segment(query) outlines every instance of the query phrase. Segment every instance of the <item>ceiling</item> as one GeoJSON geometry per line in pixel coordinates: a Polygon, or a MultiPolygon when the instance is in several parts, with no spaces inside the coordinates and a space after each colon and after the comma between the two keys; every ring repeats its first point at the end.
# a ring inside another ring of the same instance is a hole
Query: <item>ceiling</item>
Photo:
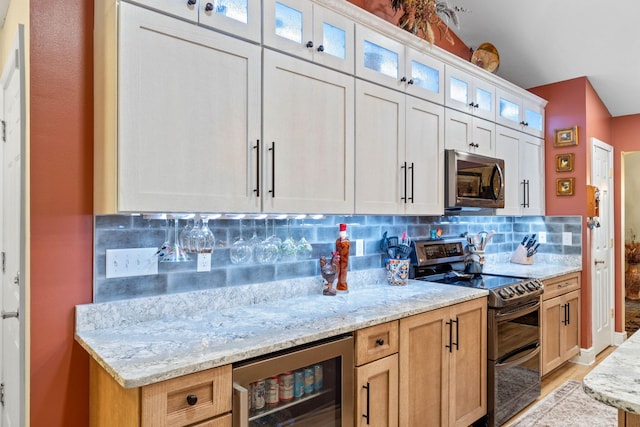
{"type": "Polygon", "coordinates": [[[464,43],[471,48],[475,48],[485,41],[491,43],[499,50],[500,64],[496,74],[520,87],[529,88],[583,76],[587,77],[613,117],[640,113],[640,34],[636,28],[640,10],[640,2],[636,0],[597,1],[593,0],[449,0],[449,6],[461,6],[468,11],[459,13],[460,28],[451,27],[464,43]]]}

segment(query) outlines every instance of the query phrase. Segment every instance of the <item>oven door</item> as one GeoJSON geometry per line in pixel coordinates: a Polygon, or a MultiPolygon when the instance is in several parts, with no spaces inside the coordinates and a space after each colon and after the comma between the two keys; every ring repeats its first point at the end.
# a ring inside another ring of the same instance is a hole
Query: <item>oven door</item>
{"type": "Polygon", "coordinates": [[[490,341],[488,371],[488,396],[490,425],[501,425],[537,398],[540,394],[541,381],[540,314],[540,297],[528,303],[514,308],[491,309],[489,320],[490,326],[489,337],[490,341]]]}

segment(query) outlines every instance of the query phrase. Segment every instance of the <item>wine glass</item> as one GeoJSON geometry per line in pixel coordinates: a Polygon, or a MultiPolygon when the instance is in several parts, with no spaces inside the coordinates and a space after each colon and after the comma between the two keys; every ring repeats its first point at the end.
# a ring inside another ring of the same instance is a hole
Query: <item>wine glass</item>
{"type": "Polygon", "coordinates": [[[243,236],[242,225],[242,220],[240,220],[239,226],[240,230],[240,234],[238,239],[234,242],[230,250],[230,259],[233,264],[244,264],[250,262],[252,258],[253,253],[253,249],[250,243],[244,240],[243,236]]]}
{"type": "Polygon", "coordinates": [[[280,244],[280,248],[281,260],[286,261],[294,261],[296,258],[297,246],[294,240],[292,239],[290,231],[290,226],[289,219],[287,219],[287,233],[288,235],[286,239],[280,244]]]}
{"type": "Polygon", "coordinates": [[[159,250],[158,255],[160,259],[160,262],[183,262],[191,260],[181,244],[179,238],[179,220],[172,217],[165,220],[167,224],[165,241],[159,250]]]}
{"type": "Polygon", "coordinates": [[[262,240],[257,234],[256,222],[254,219],[252,222],[253,234],[251,238],[249,239],[249,243],[254,251],[255,253],[255,249],[262,241],[262,240]]]}
{"type": "Polygon", "coordinates": [[[269,220],[265,219],[265,238],[259,245],[255,247],[255,256],[257,261],[264,264],[276,262],[278,258],[279,254],[279,247],[268,235],[267,226],[269,220]]]}
{"type": "Polygon", "coordinates": [[[296,255],[297,259],[311,259],[313,250],[312,245],[306,240],[306,239],[303,233],[301,237],[297,244],[296,251],[296,255]]]}
{"type": "Polygon", "coordinates": [[[191,247],[190,234],[194,226],[194,219],[187,219],[185,226],[182,230],[179,235],[179,240],[182,247],[185,252],[194,252],[191,247]]]}
{"type": "Polygon", "coordinates": [[[215,240],[214,235],[208,227],[208,218],[198,217],[197,224],[191,231],[189,235],[190,245],[191,249],[195,252],[202,253],[212,253],[215,240]]]}

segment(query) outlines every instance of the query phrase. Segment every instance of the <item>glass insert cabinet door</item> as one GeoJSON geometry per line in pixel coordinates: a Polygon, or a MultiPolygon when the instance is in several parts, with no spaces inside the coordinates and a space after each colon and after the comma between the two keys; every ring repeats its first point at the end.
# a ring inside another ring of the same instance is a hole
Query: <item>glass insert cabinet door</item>
{"type": "Polygon", "coordinates": [[[490,84],[469,74],[455,68],[447,66],[446,73],[445,104],[449,107],[483,118],[490,120],[495,120],[494,99],[495,101],[495,88],[490,84]]]}
{"type": "Polygon", "coordinates": [[[420,52],[414,49],[406,48],[406,67],[408,78],[406,88],[406,92],[424,99],[442,104],[444,101],[444,66],[443,62],[420,52]]]}
{"type": "Polygon", "coordinates": [[[353,48],[354,24],[348,19],[323,7],[307,1],[297,0],[266,0],[264,7],[264,43],[268,46],[283,50],[303,58],[314,61],[345,72],[353,73],[353,48]]]}
{"type": "Polygon", "coordinates": [[[236,35],[256,42],[260,42],[260,6],[259,2],[252,0],[214,0],[204,1],[200,1],[200,23],[204,25],[230,32],[236,35]]]}

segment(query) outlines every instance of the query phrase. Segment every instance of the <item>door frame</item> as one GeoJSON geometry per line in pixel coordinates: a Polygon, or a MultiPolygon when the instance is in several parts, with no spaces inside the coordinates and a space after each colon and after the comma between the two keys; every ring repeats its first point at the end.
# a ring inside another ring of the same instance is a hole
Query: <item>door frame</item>
{"type": "MultiPolygon", "coordinates": [[[[591,159],[589,180],[593,185],[594,181],[593,175],[594,171],[593,163],[594,159],[593,154],[595,147],[599,147],[609,153],[608,160],[610,167],[610,171],[608,179],[608,187],[609,196],[607,200],[608,204],[608,217],[605,218],[599,217],[600,224],[608,226],[610,238],[606,257],[606,261],[610,268],[608,269],[609,293],[609,301],[611,301],[611,309],[615,310],[616,303],[615,298],[615,238],[614,229],[615,225],[614,210],[614,181],[613,174],[614,160],[613,156],[614,152],[614,147],[594,137],[591,137],[589,150],[591,159]]],[[[591,325],[593,349],[595,350],[596,339],[595,338],[596,328],[594,323],[596,319],[595,312],[595,307],[597,302],[594,296],[593,288],[595,281],[595,258],[594,251],[590,249],[590,274],[591,304],[592,316],[591,325]]],[[[609,338],[609,345],[615,344],[615,315],[610,318],[611,326],[611,334],[609,338]]],[[[592,238],[590,240],[592,245],[592,238]]]]}
{"type": "MultiPolygon", "coordinates": [[[[26,168],[27,164],[26,157],[27,153],[26,146],[27,119],[26,112],[26,90],[25,31],[24,24],[18,24],[13,43],[7,55],[5,66],[0,75],[0,105],[4,104],[4,85],[12,72],[16,72],[20,87],[20,169],[20,213],[19,250],[20,255],[19,266],[19,272],[20,276],[18,317],[19,325],[19,385],[20,406],[18,410],[18,425],[25,425],[27,419],[26,412],[27,402],[26,369],[26,333],[28,313],[26,307],[26,288],[28,283],[26,265],[26,227],[27,223],[26,194],[26,168]],[[15,70],[10,69],[13,65],[15,70]]],[[[0,220],[4,214],[4,203],[0,201],[0,220]]],[[[3,172],[2,163],[0,163],[0,172],[3,172]]],[[[4,117],[4,107],[0,112],[4,117]]],[[[0,250],[4,250],[3,246],[0,250]]]]}

